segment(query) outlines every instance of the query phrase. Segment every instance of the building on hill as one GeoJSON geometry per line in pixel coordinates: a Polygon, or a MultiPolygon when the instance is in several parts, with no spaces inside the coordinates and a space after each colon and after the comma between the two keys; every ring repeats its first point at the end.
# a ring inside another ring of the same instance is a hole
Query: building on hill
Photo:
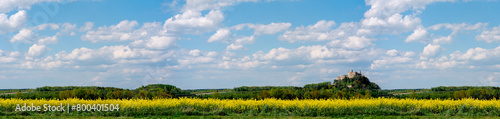
{"type": "Polygon", "coordinates": [[[346,78],[347,77],[348,78],[352,78],[356,76],[363,76],[365,75],[362,75],[361,70],[359,72],[355,72],[351,69],[350,73],[349,71],[348,74],[349,75],[345,75],[339,76],[338,75],[337,80],[342,80],[346,78]]]}

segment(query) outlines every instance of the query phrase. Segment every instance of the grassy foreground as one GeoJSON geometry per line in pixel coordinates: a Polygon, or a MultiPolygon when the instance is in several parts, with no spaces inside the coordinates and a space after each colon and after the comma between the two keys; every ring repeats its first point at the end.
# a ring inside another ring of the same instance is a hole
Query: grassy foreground
{"type": "Polygon", "coordinates": [[[447,116],[500,116],[500,100],[477,100],[473,99],[453,100],[426,100],[378,98],[346,100],[339,99],[319,100],[282,100],[276,99],[254,100],[242,100],[238,99],[232,100],[206,99],[184,98],[178,99],[162,99],[144,100],[140,99],[124,100],[82,100],[78,99],[58,100],[33,100],[11,99],[0,99],[0,116],[14,116],[18,115],[33,116],[99,116],[126,117],[172,116],[272,116],[305,117],[310,116],[317,117],[332,117],[355,116],[447,116]],[[88,109],[92,111],[78,111],[70,110],[70,112],[46,112],[42,111],[36,112],[16,111],[17,104],[24,105],[25,102],[30,106],[32,102],[34,106],[42,106],[46,104],[54,105],[65,104],[75,105],[80,104],[92,105],[97,104],[108,104],[119,105],[119,110],[109,111],[97,111],[88,109]]]}
{"type": "MultiPolygon", "coordinates": [[[[243,119],[278,119],[282,118],[291,119],[328,119],[332,118],[347,119],[357,119],[361,118],[372,119],[388,119],[386,118],[395,119],[447,119],[451,118],[456,119],[468,119],[472,118],[479,119],[487,119],[500,118],[498,117],[476,116],[471,117],[469,116],[352,116],[346,115],[348,116],[338,117],[301,117],[279,116],[156,116],[140,117],[146,119],[153,118],[151,119],[163,118],[167,118],[190,119],[236,119],[234,118],[243,119]]],[[[98,119],[108,119],[112,118],[125,119],[131,119],[135,117],[106,117],[84,116],[6,116],[2,118],[6,118],[29,119],[49,119],[72,118],[76,118],[83,119],[87,118],[98,119]]]]}

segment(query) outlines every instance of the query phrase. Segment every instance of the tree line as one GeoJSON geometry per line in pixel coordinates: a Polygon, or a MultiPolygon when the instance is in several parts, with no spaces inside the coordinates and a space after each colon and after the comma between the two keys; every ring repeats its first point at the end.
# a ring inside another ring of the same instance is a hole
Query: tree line
{"type": "Polygon", "coordinates": [[[181,89],[171,85],[159,84],[153,84],[151,85],[143,86],[133,90],[117,88],[107,87],[85,86],[80,87],[76,86],[58,87],[60,86],[50,87],[48,86],[36,88],[36,91],[32,92],[22,93],[20,91],[12,95],[0,95],[0,98],[9,98],[32,99],[66,99],[70,98],[87,99],[93,100],[98,99],[130,99],[134,98],[141,99],[166,98],[172,98],[186,96],[192,96],[190,93],[182,90],[181,89]]]}

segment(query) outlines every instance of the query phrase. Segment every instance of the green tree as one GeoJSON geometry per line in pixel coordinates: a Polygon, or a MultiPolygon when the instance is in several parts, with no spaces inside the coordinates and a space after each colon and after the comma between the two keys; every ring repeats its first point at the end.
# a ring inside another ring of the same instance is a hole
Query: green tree
{"type": "Polygon", "coordinates": [[[114,100],[115,99],[121,99],[121,97],[123,94],[121,90],[115,90],[113,93],[114,100]]]}
{"type": "Polygon", "coordinates": [[[367,99],[372,97],[370,91],[371,90],[367,90],[366,89],[364,98],[366,98],[367,99]]]}
{"type": "Polygon", "coordinates": [[[219,94],[217,90],[216,92],[213,93],[212,98],[219,98],[219,94]]]}
{"type": "Polygon", "coordinates": [[[114,96],[112,92],[108,92],[106,95],[106,98],[109,99],[113,99],[114,97],[114,96]]]}
{"type": "Polygon", "coordinates": [[[268,91],[266,90],[264,90],[259,96],[260,99],[270,98],[270,95],[268,91]]]}
{"type": "Polygon", "coordinates": [[[15,98],[21,99],[22,97],[22,95],[20,91],[18,91],[17,93],[16,91],[15,98]]]}
{"type": "Polygon", "coordinates": [[[416,92],[414,91],[410,94],[410,98],[415,99],[416,97],[416,92]]]}

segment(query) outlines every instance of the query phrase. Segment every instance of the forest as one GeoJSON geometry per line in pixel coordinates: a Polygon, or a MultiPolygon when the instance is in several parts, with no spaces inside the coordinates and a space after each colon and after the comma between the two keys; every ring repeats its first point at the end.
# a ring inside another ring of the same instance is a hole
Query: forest
{"type": "Polygon", "coordinates": [[[35,89],[25,89],[1,90],[0,97],[5,99],[9,98],[30,99],[65,99],[72,98],[92,100],[99,99],[147,99],[170,98],[189,97],[205,99],[209,98],[224,99],[262,99],[271,98],[287,100],[300,99],[360,99],[376,97],[388,97],[402,99],[408,98],[417,99],[458,99],[469,98],[487,100],[500,98],[500,88],[488,86],[477,87],[473,86],[452,86],[446,87],[442,86],[429,89],[414,89],[392,90],[383,90],[376,84],[369,81],[369,79],[363,76],[358,76],[351,78],[347,78],[340,81],[315,83],[307,84],[302,87],[290,86],[248,86],[236,87],[232,89],[211,89],[183,90],[175,86],[166,84],[153,84],[139,87],[135,89],[125,89],[110,87],[84,86],[49,86],[39,87],[35,89]]]}

